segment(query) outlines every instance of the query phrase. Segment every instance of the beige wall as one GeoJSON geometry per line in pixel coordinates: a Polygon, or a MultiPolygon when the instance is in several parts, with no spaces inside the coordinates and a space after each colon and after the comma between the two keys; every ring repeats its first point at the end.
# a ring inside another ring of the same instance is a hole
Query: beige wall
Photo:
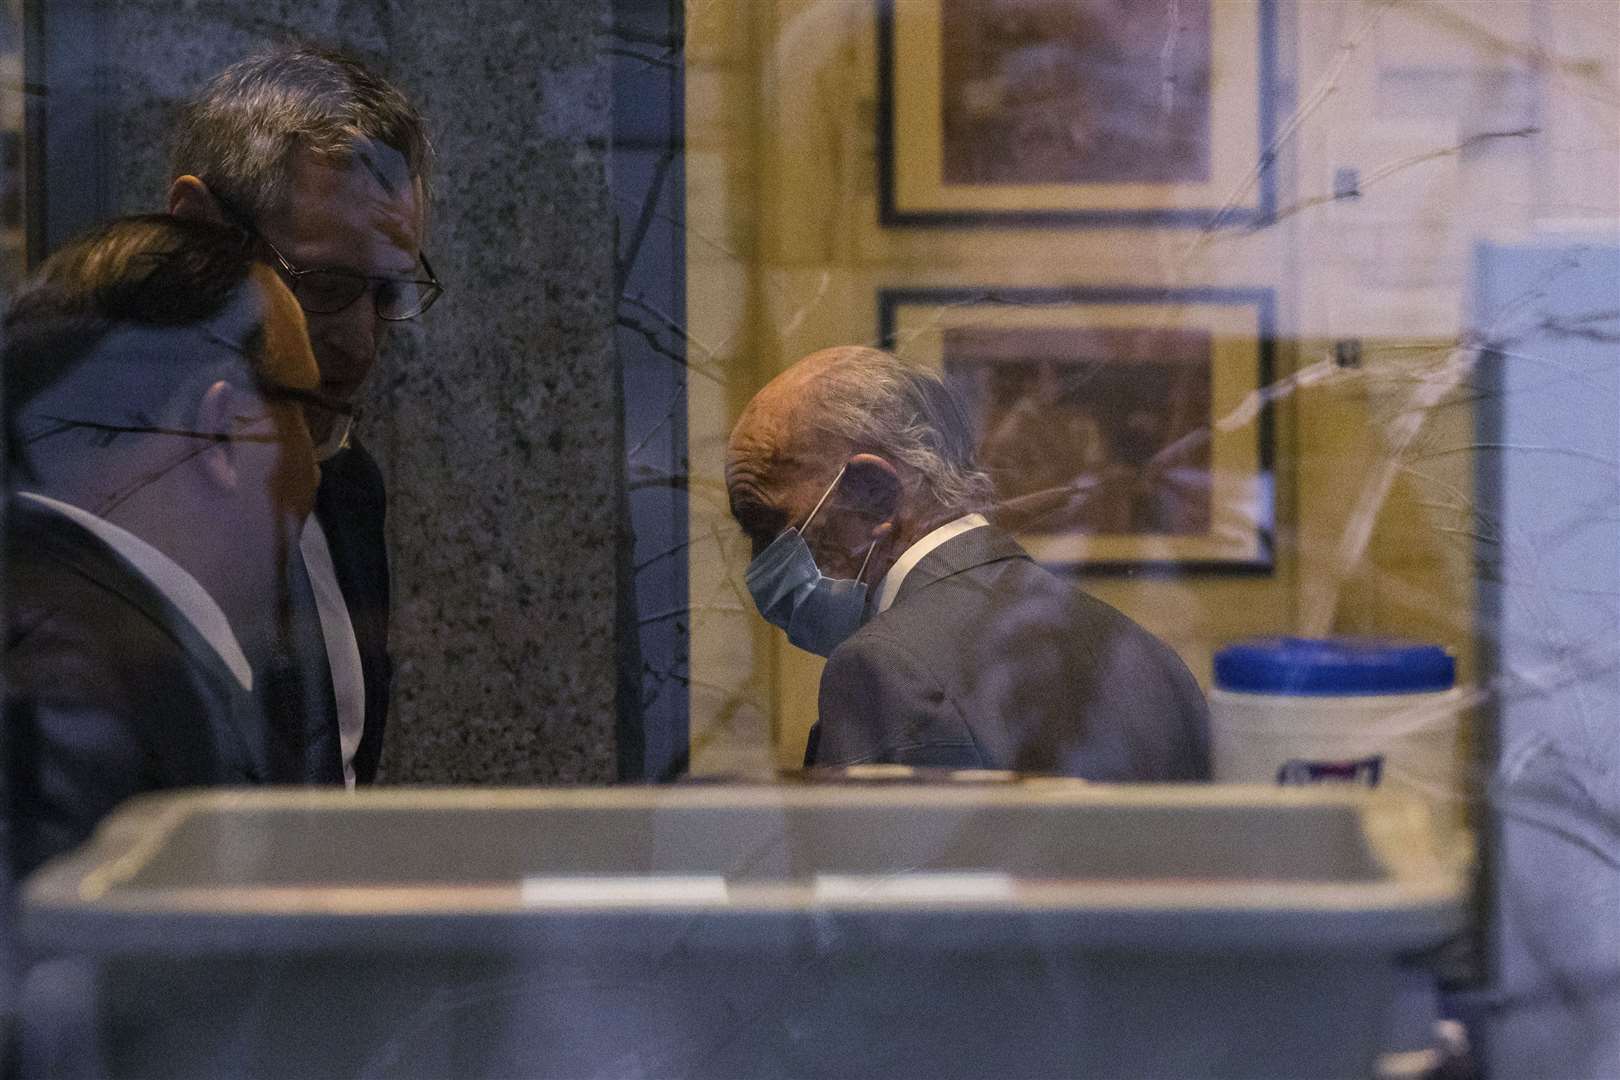
{"type": "MultiPolygon", "coordinates": [[[[740,580],[748,554],[726,516],[721,469],[726,431],[747,396],[799,355],[832,344],[876,340],[879,288],[901,286],[1163,286],[1271,289],[1276,297],[1276,570],[1265,577],[1086,578],[1084,586],[1166,638],[1207,684],[1212,652],[1230,639],[1258,633],[1393,633],[1440,641],[1458,650],[1465,679],[1472,673],[1472,354],[1466,328],[1471,250],[1481,241],[1520,238],[1617,217],[1620,185],[1615,118],[1620,7],[1609,3],[1279,3],[1278,68],[1286,95],[1278,113],[1278,221],[1263,230],[1159,228],[884,228],[878,223],[876,177],[877,58],[873,4],[848,0],[693,0],[688,5],[688,313],[696,372],[690,383],[694,770],[710,772],[797,762],[814,710],[818,663],[760,624],[740,580]],[[1363,365],[1348,371],[1332,363],[1334,341],[1360,340],[1363,365]],[[1350,167],[1360,172],[1361,198],[1333,200],[1335,174],[1350,167]]],[[[1216,0],[1215,20],[1231,17],[1238,0],[1216,0]]]]}

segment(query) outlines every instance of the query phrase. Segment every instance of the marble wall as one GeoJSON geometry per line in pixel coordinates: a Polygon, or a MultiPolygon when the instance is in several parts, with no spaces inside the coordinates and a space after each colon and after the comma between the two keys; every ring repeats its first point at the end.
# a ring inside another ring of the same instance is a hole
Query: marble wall
{"type": "Polygon", "coordinates": [[[411,93],[428,118],[440,161],[426,244],[448,294],[425,319],[395,335],[375,376],[360,433],[388,475],[395,596],[392,631],[398,673],[382,769],[387,781],[445,783],[603,782],[615,778],[616,568],[624,480],[613,338],[614,226],[607,179],[612,103],[609,69],[598,61],[610,0],[481,0],[475,9],[427,0],[126,0],[74,16],[74,5],[53,5],[59,19],[83,18],[86,33],[52,78],[83,93],[82,153],[58,158],[86,162],[106,187],[98,197],[109,209],[157,209],[167,182],[162,149],[175,104],[212,72],[263,44],[296,34],[342,45],[366,58],[411,93]]]}

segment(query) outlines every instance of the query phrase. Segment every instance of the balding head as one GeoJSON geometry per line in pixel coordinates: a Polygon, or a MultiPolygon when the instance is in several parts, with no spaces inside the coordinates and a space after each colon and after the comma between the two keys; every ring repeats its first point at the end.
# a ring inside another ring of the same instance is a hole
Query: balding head
{"type": "Polygon", "coordinates": [[[887,352],[860,346],[828,348],[808,355],[775,378],[748,404],[732,433],[731,462],[742,456],[761,456],[771,476],[790,481],[804,468],[823,473],[854,453],[869,452],[886,458],[897,466],[908,489],[957,514],[982,509],[990,497],[989,480],[975,465],[971,430],[959,402],[936,374],[906,364],[887,352]]]}
{"type": "Polygon", "coordinates": [[[823,350],[800,361],[773,379],[747,404],[733,429],[728,447],[727,473],[729,486],[733,473],[739,470],[762,482],[777,484],[793,482],[807,472],[817,472],[847,447],[830,439],[817,437],[823,397],[822,375],[836,363],[840,350],[823,350]]]}
{"type": "Polygon", "coordinates": [[[869,523],[888,523],[892,542],[907,542],[918,529],[982,508],[990,496],[989,480],[973,461],[973,440],[962,409],[936,374],[909,366],[886,352],[856,345],[823,350],[807,356],[772,380],[746,407],[732,433],[728,449],[727,478],[733,513],[758,550],[786,526],[798,525],[842,467],[848,466],[838,497],[848,509],[863,508],[869,523]]]}

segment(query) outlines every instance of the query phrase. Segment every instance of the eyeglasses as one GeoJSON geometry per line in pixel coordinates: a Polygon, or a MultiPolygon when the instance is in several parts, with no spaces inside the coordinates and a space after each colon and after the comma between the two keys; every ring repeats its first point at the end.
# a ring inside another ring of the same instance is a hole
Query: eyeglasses
{"type": "Polygon", "coordinates": [[[274,257],[279,271],[302,309],[309,314],[333,314],[345,310],[375,285],[374,302],[377,316],[386,321],[405,321],[421,316],[445,291],[424,252],[418,252],[418,259],[427,276],[426,280],[369,275],[338,267],[317,267],[302,269],[295,266],[254,226],[249,218],[216,194],[215,199],[227,219],[262,243],[274,257]]]}
{"type": "Polygon", "coordinates": [[[425,253],[419,253],[419,260],[429,279],[404,279],[365,274],[340,268],[322,267],[297,269],[273,244],[261,235],[255,234],[276,259],[278,268],[303,311],[313,314],[333,314],[348,308],[374,285],[377,316],[386,321],[406,321],[421,315],[443,294],[443,287],[437,278],[425,253]]]}

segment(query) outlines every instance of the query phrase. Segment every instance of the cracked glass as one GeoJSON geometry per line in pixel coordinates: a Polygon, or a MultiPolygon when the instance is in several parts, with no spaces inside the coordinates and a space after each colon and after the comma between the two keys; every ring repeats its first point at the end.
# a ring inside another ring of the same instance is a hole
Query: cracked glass
{"type": "MultiPolygon", "coordinates": [[[[0,1068],[126,1073],[654,1076],[1151,1075],[1608,1076],[1620,1062],[1620,7],[1608,0],[481,0],[455,12],[425,0],[86,4],[9,0],[0,19],[0,299],[28,298],[5,346],[19,368],[90,346],[28,308],[46,259],[98,224],[138,212],[201,216],[232,180],[171,155],[185,105],[224,67],[292,36],[346,51],[418,113],[431,153],[394,126],[289,159],[280,187],[227,189],[290,264],[403,280],[428,249],[446,291],[429,313],[391,328],[302,311],[272,288],[161,321],[245,318],[231,341],[358,412],[351,442],[286,409],[256,434],[263,458],[227,462],[200,383],[136,403],[137,381],[7,372],[9,437],[36,400],[129,434],[105,468],[120,490],[157,491],[137,434],[163,429],[208,436],[176,474],[233,494],[122,522],[213,596],[233,647],[205,642],[204,750],[151,719],[151,687],[109,703],[84,642],[124,630],[115,604],[52,624],[69,586],[38,569],[85,512],[80,460],[12,457],[8,467],[5,949],[0,1068]]],[[[113,575],[152,585],[151,566],[114,542],[113,575]]],[[[93,657],[156,681],[122,637],[93,657]]],[[[207,618],[183,617],[181,654],[207,618]]]]}

